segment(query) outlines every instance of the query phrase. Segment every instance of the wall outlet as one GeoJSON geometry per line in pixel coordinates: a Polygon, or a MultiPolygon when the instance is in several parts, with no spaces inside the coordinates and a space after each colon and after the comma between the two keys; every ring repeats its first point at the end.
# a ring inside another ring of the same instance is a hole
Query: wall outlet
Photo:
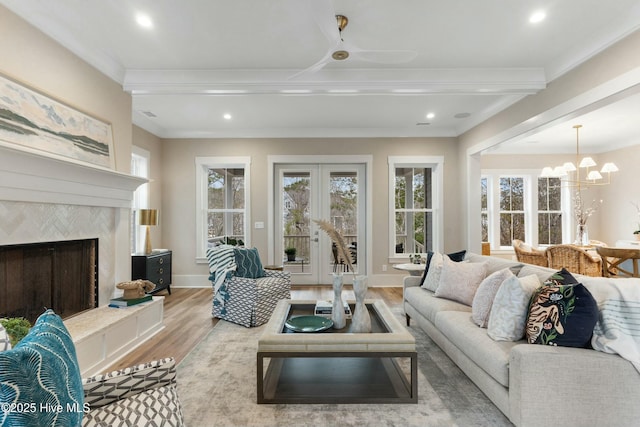
{"type": "Polygon", "coordinates": [[[263,229],[264,227],[264,222],[255,222],[254,227],[256,229],[263,229]]]}
{"type": "Polygon", "coordinates": [[[387,271],[387,266],[388,265],[384,264],[382,266],[382,271],[385,272],[387,271]]]}

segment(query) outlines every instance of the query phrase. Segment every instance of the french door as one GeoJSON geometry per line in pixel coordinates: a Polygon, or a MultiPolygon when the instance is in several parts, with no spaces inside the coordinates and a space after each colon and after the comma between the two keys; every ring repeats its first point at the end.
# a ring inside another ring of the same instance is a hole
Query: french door
{"type": "MultiPolygon", "coordinates": [[[[348,272],[347,264],[338,254],[332,242],[313,220],[320,219],[328,221],[341,233],[347,245],[352,264],[356,272],[365,272],[366,229],[365,206],[365,164],[326,164],[275,164],[276,187],[275,220],[275,247],[276,261],[281,255],[284,269],[292,273],[292,282],[296,284],[328,284],[332,282],[331,275],[335,272],[348,272]],[[286,248],[295,248],[295,255],[288,257],[285,253],[286,248]]],[[[352,279],[352,274],[345,274],[344,279],[348,284],[352,279]]]]}

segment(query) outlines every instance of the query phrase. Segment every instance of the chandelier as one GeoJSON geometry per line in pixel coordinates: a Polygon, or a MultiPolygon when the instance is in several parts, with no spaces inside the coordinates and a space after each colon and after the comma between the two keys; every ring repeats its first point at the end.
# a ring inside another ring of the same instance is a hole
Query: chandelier
{"type": "Polygon", "coordinates": [[[573,126],[576,131],[576,163],[566,162],[562,166],[550,167],[544,167],[541,173],[541,177],[554,177],[561,178],[564,184],[573,187],[589,186],[598,185],[607,185],[611,183],[611,173],[619,170],[614,163],[608,162],[603,165],[600,171],[591,169],[597,166],[596,162],[590,157],[585,157],[580,160],[579,137],[579,129],[583,126],[578,124],[573,126]],[[584,169],[584,178],[581,180],[581,169],[584,169]],[[603,174],[607,175],[606,181],[603,181],[603,174]]]}

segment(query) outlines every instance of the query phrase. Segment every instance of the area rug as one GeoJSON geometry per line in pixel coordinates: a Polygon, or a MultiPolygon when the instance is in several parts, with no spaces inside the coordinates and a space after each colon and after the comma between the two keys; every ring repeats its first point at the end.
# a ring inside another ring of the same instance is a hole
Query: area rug
{"type": "Polygon", "coordinates": [[[256,362],[257,340],[265,327],[247,328],[220,320],[214,328],[177,367],[178,392],[183,408],[185,423],[188,427],[223,426],[271,426],[275,427],[372,426],[402,427],[421,426],[511,426],[508,420],[429,338],[418,326],[409,328],[416,338],[419,363],[418,386],[419,403],[415,404],[270,404],[257,405],[256,400],[256,362]]]}

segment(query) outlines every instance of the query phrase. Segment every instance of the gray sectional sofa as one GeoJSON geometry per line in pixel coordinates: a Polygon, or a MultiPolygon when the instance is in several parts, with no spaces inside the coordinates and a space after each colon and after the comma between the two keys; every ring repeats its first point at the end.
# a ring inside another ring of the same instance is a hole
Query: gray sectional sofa
{"type": "MultiPolygon", "coordinates": [[[[421,327],[433,340],[516,426],[636,426],[640,425],[640,374],[633,364],[616,354],[610,354],[590,349],[529,344],[524,340],[514,342],[494,340],[488,336],[487,329],[478,327],[471,319],[471,307],[448,299],[435,297],[434,293],[419,286],[421,277],[409,276],[404,279],[404,307],[408,325],[421,327]]],[[[487,275],[498,270],[517,265],[517,262],[500,258],[467,253],[465,262],[486,262],[487,275]]],[[[623,279],[591,278],[575,275],[590,291],[598,302],[599,289],[612,280],[637,280],[640,287],[640,279],[623,279]]],[[[535,274],[543,281],[556,271],[550,269],[526,264],[518,272],[518,277],[535,274]]]]}

